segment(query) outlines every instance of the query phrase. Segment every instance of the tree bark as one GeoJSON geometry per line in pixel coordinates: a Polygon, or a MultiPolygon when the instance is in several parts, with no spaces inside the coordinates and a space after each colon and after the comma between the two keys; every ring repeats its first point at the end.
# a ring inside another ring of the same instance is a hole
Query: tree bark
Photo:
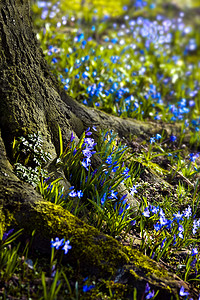
{"type": "MultiPolygon", "coordinates": [[[[128,284],[127,297],[132,294],[135,286],[138,290],[138,296],[142,297],[146,282],[150,283],[155,290],[159,289],[163,299],[169,299],[170,295],[175,299],[181,286],[189,289],[188,285],[175,276],[162,269],[159,265],[140,253],[122,245],[112,238],[99,232],[94,228],[87,225],[63,209],[51,203],[45,202],[32,186],[22,181],[14,174],[12,166],[9,161],[11,157],[11,142],[16,137],[39,131],[43,134],[44,150],[50,153],[55,159],[59,150],[58,124],[61,128],[64,144],[69,141],[72,130],[75,134],[77,139],[88,126],[94,125],[100,128],[106,128],[113,129],[123,136],[133,134],[146,137],[149,133],[159,132],[164,127],[150,123],[144,123],[133,120],[125,120],[111,116],[95,109],[88,108],[78,103],[67,95],[60,87],[58,83],[51,73],[34,33],[30,13],[30,6],[28,0],[0,0],[0,134],[0,200],[1,222],[4,227],[11,225],[25,229],[26,234],[31,234],[32,230],[36,229],[37,242],[33,245],[45,254],[49,252],[50,239],[57,236],[61,237],[72,238],[72,245],[73,249],[69,257],[71,265],[76,268],[78,258],[82,274],[93,274],[97,278],[112,279],[115,283],[128,284]]],[[[174,129],[168,126],[169,131],[174,129]]]]}

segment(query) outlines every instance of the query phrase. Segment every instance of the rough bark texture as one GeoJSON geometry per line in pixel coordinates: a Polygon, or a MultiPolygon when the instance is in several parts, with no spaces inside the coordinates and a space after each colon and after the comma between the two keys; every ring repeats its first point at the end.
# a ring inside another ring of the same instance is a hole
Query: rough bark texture
{"type": "Polygon", "coordinates": [[[176,296],[182,284],[189,289],[187,284],[163,269],[157,264],[142,254],[122,246],[111,237],[101,234],[94,228],[87,225],[60,207],[43,201],[42,197],[28,184],[19,180],[13,172],[9,159],[13,138],[22,135],[33,132],[41,131],[45,144],[45,149],[55,158],[58,145],[58,125],[60,126],[65,143],[69,140],[72,130],[76,133],[77,140],[85,128],[91,125],[105,128],[114,129],[122,135],[134,134],[143,136],[162,129],[158,126],[155,130],[155,124],[138,122],[131,120],[123,120],[93,109],[89,109],[77,103],[63,92],[49,70],[32,28],[29,3],[25,0],[0,0],[0,128],[1,132],[0,141],[0,206],[1,216],[0,220],[4,226],[15,223],[19,227],[24,227],[27,234],[31,234],[32,230],[36,229],[37,242],[34,246],[48,254],[50,238],[55,236],[72,238],[73,251],[69,261],[76,269],[78,257],[82,274],[94,274],[97,278],[112,279],[117,283],[128,284],[127,296],[132,294],[135,286],[138,290],[138,297],[142,295],[146,282],[151,283],[155,290],[159,288],[162,299],[169,299],[170,295],[176,296]]]}

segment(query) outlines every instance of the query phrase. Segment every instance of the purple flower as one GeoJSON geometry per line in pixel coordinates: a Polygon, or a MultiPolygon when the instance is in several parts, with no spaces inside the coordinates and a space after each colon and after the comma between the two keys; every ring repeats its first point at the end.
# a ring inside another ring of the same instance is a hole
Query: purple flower
{"type": "Polygon", "coordinates": [[[90,148],[85,148],[87,149],[82,150],[83,155],[88,158],[91,158],[92,156],[95,152],[96,151],[92,151],[92,153],[90,148]]]}
{"type": "Polygon", "coordinates": [[[148,293],[150,291],[150,287],[148,283],[146,283],[145,289],[145,293],[148,293]]]}
{"type": "Polygon", "coordinates": [[[51,191],[53,187],[54,186],[50,183],[47,188],[47,191],[51,191]]]}
{"type": "Polygon", "coordinates": [[[130,169],[126,167],[124,171],[123,170],[122,174],[125,175],[125,179],[129,178],[130,176],[129,174],[128,176],[129,170],[130,169]]]}
{"type": "Polygon", "coordinates": [[[90,126],[85,132],[85,135],[88,136],[92,135],[92,132],[88,130],[90,130],[90,126]]]}
{"type": "Polygon", "coordinates": [[[59,240],[58,236],[56,239],[55,237],[55,241],[51,240],[51,247],[55,247],[57,251],[63,244],[64,240],[64,238],[60,240],[59,240]]]}
{"type": "Polygon", "coordinates": [[[55,263],[52,267],[51,272],[51,277],[55,277],[56,271],[56,266],[55,263]]]}
{"type": "Polygon", "coordinates": [[[6,234],[6,232],[3,234],[2,241],[5,241],[8,237],[11,233],[12,235],[12,233],[14,230],[15,229],[10,229],[6,234]]]}
{"type": "Polygon", "coordinates": [[[189,103],[189,105],[190,107],[195,106],[195,101],[194,100],[190,100],[189,103]]]}
{"type": "Polygon", "coordinates": [[[65,253],[66,255],[68,253],[68,249],[69,251],[72,247],[73,246],[69,245],[70,241],[68,240],[67,240],[64,245],[62,249],[66,252],[65,253]]]}
{"type": "Polygon", "coordinates": [[[46,178],[42,181],[45,183],[50,179],[50,175],[49,177],[46,178]]]}
{"type": "Polygon", "coordinates": [[[70,141],[71,143],[75,138],[74,134],[73,136],[73,131],[71,134],[70,141]]]}
{"type": "Polygon", "coordinates": [[[191,263],[192,264],[190,264],[192,268],[194,268],[197,262],[197,261],[196,257],[191,263]]]}
{"type": "Polygon", "coordinates": [[[184,289],[184,287],[182,286],[179,292],[179,295],[182,296],[188,296],[189,294],[189,292],[185,292],[184,289]]]}
{"type": "Polygon", "coordinates": [[[132,220],[130,223],[132,227],[133,226],[136,224],[136,220],[132,220]]]}
{"type": "Polygon", "coordinates": [[[161,207],[159,214],[161,217],[165,217],[165,214],[162,208],[161,207]]]}
{"type": "Polygon", "coordinates": [[[113,170],[111,171],[115,173],[119,167],[120,166],[116,166],[112,169],[113,170]]]}
{"type": "Polygon", "coordinates": [[[87,149],[88,148],[92,149],[96,144],[94,140],[95,139],[89,138],[85,138],[84,141],[85,145],[87,145],[87,149]]]}

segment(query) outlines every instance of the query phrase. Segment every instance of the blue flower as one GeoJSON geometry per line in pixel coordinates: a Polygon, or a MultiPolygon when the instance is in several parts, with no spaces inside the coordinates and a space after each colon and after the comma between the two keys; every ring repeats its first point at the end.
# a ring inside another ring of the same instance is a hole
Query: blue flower
{"type": "Polygon", "coordinates": [[[106,160],[105,162],[108,164],[112,164],[112,157],[113,156],[109,155],[106,160]]]}
{"type": "Polygon", "coordinates": [[[149,293],[147,294],[145,299],[149,299],[153,298],[155,294],[154,289],[151,293],[150,288],[150,287],[148,283],[147,283],[145,287],[145,293],[149,293]]]}
{"type": "Polygon", "coordinates": [[[92,153],[90,148],[85,148],[87,149],[82,150],[83,155],[88,158],[91,158],[92,156],[95,152],[94,150],[92,153]]]}
{"type": "Polygon", "coordinates": [[[150,217],[150,213],[148,208],[147,206],[142,214],[146,217],[150,217]]]}
{"type": "Polygon", "coordinates": [[[179,213],[181,212],[179,210],[177,214],[173,214],[174,218],[175,221],[176,219],[179,224],[179,221],[183,220],[182,216],[183,218],[183,214],[179,213]]]}
{"type": "Polygon", "coordinates": [[[69,251],[72,247],[70,244],[69,246],[70,242],[71,241],[67,240],[64,245],[62,249],[63,249],[66,255],[68,253],[68,249],[69,251]]]}
{"type": "Polygon", "coordinates": [[[132,220],[130,223],[132,227],[133,226],[136,224],[136,220],[132,220]]]}
{"type": "Polygon", "coordinates": [[[179,238],[182,238],[183,240],[183,235],[184,229],[182,225],[179,225],[178,229],[179,233],[178,234],[179,238]]]}
{"type": "Polygon", "coordinates": [[[84,144],[87,145],[88,148],[93,148],[96,144],[94,140],[95,139],[89,138],[85,138],[84,140],[84,144]]]}
{"type": "Polygon", "coordinates": [[[53,58],[52,61],[52,63],[57,63],[59,61],[55,58],[53,58]]]}
{"type": "Polygon", "coordinates": [[[179,292],[179,295],[182,296],[188,296],[189,294],[189,292],[185,292],[184,290],[184,286],[182,286],[179,292]]]}
{"type": "Polygon", "coordinates": [[[55,247],[57,251],[63,244],[64,240],[64,238],[60,240],[59,240],[58,236],[56,239],[55,237],[55,241],[51,240],[51,247],[55,247]]]}
{"type": "Polygon", "coordinates": [[[76,191],[74,190],[72,190],[69,194],[70,197],[76,197],[77,195],[76,191]]]}
{"type": "Polygon", "coordinates": [[[90,170],[88,168],[90,164],[90,159],[88,158],[86,159],[84,159],[81,163],[84,168],[88,171],[90,170]]]}
{"type": "Polygon", "coordinates": [[[111,193],[109,197],[107,198],[112,199],[117,199],[117,196],[118,192],[113,190],[111,190],[111,193]]]}
{"type": "Polygon", "coordinates": [[[191,153],[189,154],[190,158],[190,161],[195,162],[195,160],[199,157],[199,153],[193,154],[195,153],[191,153]]]}
{"type": "Polygon", "coordinates": [[[103,206],[106,200],[106,193],[104,193],[103,197],[101,199],[101,203],[103,206]]]}
{"type": "Polygon", "coordinates": [[[140,184],[136,185],[133,185],[132,189],[131,187],[130,189],[130,193],[133,197],[134,195],[134,194],[138,192],[136,189],[139,185],[140,184]]]}
{"type": "Polygon", "coordinates": [[[145,289],[145,293],[148,293],[150,291],[150,287],[148,283],[146,283],[145,289]]]}
{"type": "Polygon", "coordinates": [[[13,234],[11,233],[15,230],[14,229],[10,229],[6,234],[6,232],[3,234],[2,241],[6,240],[10,234],[13,234]]]}
{"type": "Polygon", "coordinates": [[[151,137],[153,138],[150,138],[150,144],[154,143],[155,141],[155,137],[151,137]]]}
{"type": "Polygon", "coordinates": [[[151,210],[152,214],[157,214],[159,211],[159,205],[158,207],[154,206],[152,206],[150,210],[151,210]]]}
{"type": "Polygon", "coordinates": [[[172,135],[170,137],[170,141],[173,142],[175,142],[177,138],[176,136],[172,135]]]}
{"type": "Polygon", "coordinates": [[[197,248],[193,248],[191,254],[193,256],[198,254],[198,249],[197,248]]]}
{"type": "Polygon", "coordinates": [[[70,141],[71,143],[75,138],[74,134],[73,136],[73,131],[71,134],[70,141]]]}
{"type": "Polygon", "coordinates": [[[192,268],[194,268],[197,262],[197,259],[195,257],[194,259],[190,264],[192,268]]]}
{"type": "Polygon", "coordinates": [[[158,231],[163,227],[158,223],[155,223],[157,224],[154,224],[154,228],[157,232],[158,231]]]}
{"type": "Polygon", "coordinates": [[[164,245],[167,238],[164,238],[161,244],[161,249],[162,249],[164,245]]]}
{"type": "Polygon", "coordinates": [[[156,134],[156,135],[155,139],[158,140],[162,138],[163,137],[159,134],[156,134]]]}
{"type": "Polygon", "coordinates": [[[167,225],[168,224],[168,220],[164,217],[166,216],[163,217],[162,215],[159,220],[160,220],[160,225],[163,226],[167,225]]]}
{"type": "Polygon", "coordinates": [[[83,292],[87,292],[91,290],[91,289],[95,287],[94,285],[89,285],[91,286],[85,285],[83,287],[83,292]]]}
{"type": "Polygon", "coordinates": [[[200,226],[200,219],[198,220],[195,219],[193,222],[193,229],[192,230],[193,234],[196,234],[197,230],[200,226]]]}
{"type": "Polygon", "coordinates": [[[120,207],[119,211],[119,215],[121,215],[123,213],[124,209],[120,207]]]}
{"type": "Polygon", "coordinates": [[[191,215],[192,217],[192,210],[190,206],[188,206],[188,208],[183,211],[184,217],[186,217],[188,220],[191,215]]]}
{"type": "Polygon", "coordinates": [[[155,293],[153,289],[151,293],[151,290],[150,293],[146,295],[146,299],[150,299],[154,297],[155,293]]]}
{"type": "Polygon", "coordinates": [[[80,189],[78,192],[77,190],[77,195],[79,199],[82,197],[83,197],[83,193],[80,189]]]}

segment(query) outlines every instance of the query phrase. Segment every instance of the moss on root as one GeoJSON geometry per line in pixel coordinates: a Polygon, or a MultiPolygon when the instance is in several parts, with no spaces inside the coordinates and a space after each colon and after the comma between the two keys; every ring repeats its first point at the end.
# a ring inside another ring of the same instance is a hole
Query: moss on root
{"type": "MultiPolygon", "coordinates": [[[[24,232],[30,235],[35,229],[35,240],[32,246],[38,249],[41,253],[50,255],[51,250],[50,245],[50,239],[56,237],[69,239],[72,246],[68,254],[63,256],[63,264],[68,263],[73,269],[75,274],[83,278],[87,276],[93,277],[97,283],[96,288],[96,294],[102,294],[102,288],[98,292],[98,287],[103,285],[106,291],[109,296],[109,287],[116,297],[112,299],[132,299],[128,297],[133,294],[134,289],[137,288],[137,293],[139,297],[143,295],[145,286],[147,282],[156,290],[160,290],[159,295],[165,295],[163,300],[171,295],[174,300],[182,284],[186,287],[185,283],[178,278],[169,273],[157,263],[138,251],[129,247],[125,247],[113,238],[107,235],[101,233],[93,227],[88,225],[61,207],[52,203],[43,201],[39,201],[27,207],[22,204],[20,209],[14,211],[16,221],[19,227],[25,229],[24,232]]],[[[103,296],[97,299],[104,299],[103,296]]],[[[91,291],[92,295],[95,291],[91,291]]]]}

